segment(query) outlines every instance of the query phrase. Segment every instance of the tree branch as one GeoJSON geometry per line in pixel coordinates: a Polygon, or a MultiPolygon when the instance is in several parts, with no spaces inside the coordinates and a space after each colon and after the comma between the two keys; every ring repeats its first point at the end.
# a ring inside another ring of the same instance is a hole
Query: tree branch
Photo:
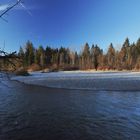
{"type": "MultiPolygon", "coordinates": [[[[3,16],[16,6],[22,1],[20,0],[18,0],[16,3],[9,7],[1,14],[0,13],[0,18],[2,18],[3,20],[3,16]]],[[[6,19],[4,19],[4,20],[5,20],[6,19]]]]}

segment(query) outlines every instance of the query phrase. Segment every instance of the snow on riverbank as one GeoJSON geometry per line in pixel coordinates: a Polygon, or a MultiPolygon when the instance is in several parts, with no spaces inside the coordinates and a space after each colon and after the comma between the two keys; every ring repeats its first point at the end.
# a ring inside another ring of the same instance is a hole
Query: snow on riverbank
{"type": "Polygon", "coordinates": [[[140,72],[95,72],[77,71],[73,71],[71,72],[58,72],[46,73],[36,72],[32,72],[30,76],[25,77],[21,76],[12,77],[12,80],[16,80],[27,84],[39,85],[49,87],[61,88],[74,89],[82,89],[101,90],[127,90],[125,91],[132,90],[140,90],[140,72]]]}

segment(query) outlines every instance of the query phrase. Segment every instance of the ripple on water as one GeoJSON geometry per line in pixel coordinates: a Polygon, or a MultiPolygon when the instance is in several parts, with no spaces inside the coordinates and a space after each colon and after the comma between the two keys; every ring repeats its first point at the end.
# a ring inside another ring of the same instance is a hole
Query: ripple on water
{"type": "Polygon", "coordinates": [[[20,140],[31,139],[38,140],[36,139],[47,140],[58,139],[75,140],[79,139],[84,140],[98,139],[109,140],[115,139],[124,140],[133,140],[139,140],[140,136],[140,92],[129,92],[99,91],[73,90],[55,89],[51,89],[47,88],[28,85],[20,84],[14,82],[10,85],[14,86],[14,88],[5,88],[5,86],[0,83],[3,92],[0,92],[0,139],[5,140],[20,140]]]}

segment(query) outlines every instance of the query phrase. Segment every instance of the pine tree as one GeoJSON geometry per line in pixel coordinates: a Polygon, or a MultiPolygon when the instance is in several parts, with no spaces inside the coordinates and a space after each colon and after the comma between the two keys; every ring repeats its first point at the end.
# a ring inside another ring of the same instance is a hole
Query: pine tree
{"type": "Polygon", "coordinates": [[[82,63],[83,67],[82,65],[83,69],[89,69],[90,67],[90,48],[88,43],[86,43],[83,50],[82,55],[82,63]]]}
{"type": "Polygon", "coordinates": [[[23,48],[21,46],[18,53],[19,58],[22,60],[22,63],[24,67],[26,64],[25,58],[25,54],[23,48]]]}
{"type": "Polygon", "coordinates": [[[41,46],[39,46],[38,53],[39,59],[39,63],[42,68],[44,68],[46,64],[45,61],[46,57],[45,56],[45,52],[43,47],[41,46]]]}
{"type": "Polygon", "coordinates": [[[114,69],[115,65],[115,50],[112,43],[111,43],[108,49],[107,56],[107,63],[109,67],[109,68],[114,69]]]}
{"type": "Polygon", "coordinates": [[[25,63],[28,67],[29,66],[34,63],[34,50],[35,50],[33,46],[32,42],[28,41],[26,44],[25,49],[25,63]]]}

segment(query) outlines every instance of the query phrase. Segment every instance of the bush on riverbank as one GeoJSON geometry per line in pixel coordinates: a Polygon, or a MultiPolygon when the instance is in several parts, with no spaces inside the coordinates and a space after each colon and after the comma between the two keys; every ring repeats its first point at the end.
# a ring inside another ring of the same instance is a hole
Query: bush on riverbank
{"type": "Polygon", "coordinates": [[[26,69],[24,68],[20,68],[14,73],[18,76],[29,76],[30,75],[26,69]]]}
{"type": "Polygon", "coordinates": [[[28,72],[38,71],[41,70],[41,66],[37,64],[33,63],[35,64],[32,64],[32,65],[28,67],[28,72]]]}

